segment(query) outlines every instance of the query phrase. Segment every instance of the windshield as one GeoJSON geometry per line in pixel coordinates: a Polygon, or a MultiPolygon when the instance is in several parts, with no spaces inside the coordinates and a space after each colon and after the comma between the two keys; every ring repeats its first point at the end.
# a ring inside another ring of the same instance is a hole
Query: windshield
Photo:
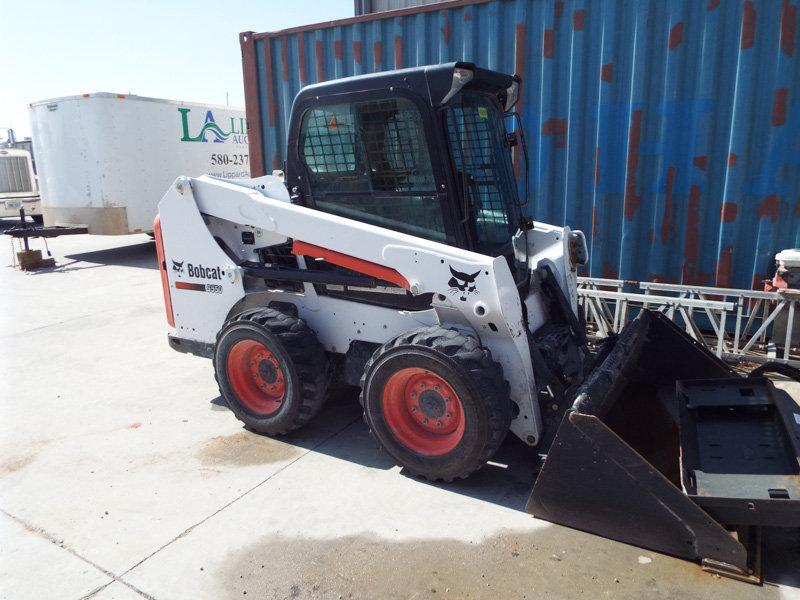
{"type": "Polygon", "coordinates": [[[489,96],[473,92],[463,92],[454,99],[448,112],[448,136],[451,152],[459,180],[466,177],[469,202],[467,218],[474,219],[474,227],[480,252],[492,256],[503,254],[507,251],[518,224],[518,199],[511,158],[510,147],[506,144],[504,115],[489,96]]]}

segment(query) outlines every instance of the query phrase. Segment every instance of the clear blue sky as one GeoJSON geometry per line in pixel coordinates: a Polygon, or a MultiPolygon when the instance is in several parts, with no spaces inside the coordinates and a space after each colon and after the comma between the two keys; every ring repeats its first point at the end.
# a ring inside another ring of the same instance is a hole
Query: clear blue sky
{"type": "Polygon", "coordinates": [[[135,94],[173,99],[224,104],[228,91],[231,106],[244,106],[238,33],[242,31],[269,31],[353,16],[353,0],[161,0],[140,0],[125,2],[118,0],[0,0],[0,16],[3,57],[0,61],[0,127],[13,127],[18,135],[31,135],[26,105],[32,101],[61,96],[100,91],[135,94]]]}

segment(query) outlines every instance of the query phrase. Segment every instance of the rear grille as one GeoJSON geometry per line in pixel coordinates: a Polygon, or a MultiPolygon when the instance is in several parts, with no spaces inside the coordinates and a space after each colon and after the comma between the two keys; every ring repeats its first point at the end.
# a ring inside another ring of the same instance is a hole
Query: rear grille
{"type": "Polygon", "coordinates": [[[18,156],[0,156],[0,193],[7,193],[26,192],[33,191],[33,187],[30,175],[29,164],[26,157],[18,156]]]}

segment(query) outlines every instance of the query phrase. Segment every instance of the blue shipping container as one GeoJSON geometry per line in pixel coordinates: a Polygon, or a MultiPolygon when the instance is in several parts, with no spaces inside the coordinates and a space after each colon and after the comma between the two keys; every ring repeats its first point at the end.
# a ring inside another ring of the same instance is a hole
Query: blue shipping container
{"type": "Polygon", "coordinates": [[[592,276],[748,288],[761,286],[761,280],[772,276],[774,253],[784,248],[800,246],[800,41],[798,0],[513,0],[457,1],[370,15],[276,32],[241,34],[253,177],[282,167],[291,102],[300,88],[310,83],[376,71],[460,60],[523,76],[521,111],[531,158],[531,215],[537,220],[584,229],[590,242],[592,276]]]}

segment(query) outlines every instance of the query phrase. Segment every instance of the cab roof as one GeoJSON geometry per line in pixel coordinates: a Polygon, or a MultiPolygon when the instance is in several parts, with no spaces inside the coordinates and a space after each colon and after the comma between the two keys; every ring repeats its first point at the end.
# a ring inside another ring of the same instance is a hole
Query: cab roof
{"type": "Polygon", "coordinates": [[[507,91],[514,82],[520,83],[519,77],[477,67],[472,63],[460,62],[449,63],[378,72],[328,81],[310,85],[302,89],[295,98],[296,104],[313,98],[392,88],[405,88],[424,96],[432,106],[440,106],[453,85],[455,69],[467,69],[473,72],[472,79],[463,89],[473,89],[498,94],[501,106],[505,105],[505,98],[507,91]]]}

